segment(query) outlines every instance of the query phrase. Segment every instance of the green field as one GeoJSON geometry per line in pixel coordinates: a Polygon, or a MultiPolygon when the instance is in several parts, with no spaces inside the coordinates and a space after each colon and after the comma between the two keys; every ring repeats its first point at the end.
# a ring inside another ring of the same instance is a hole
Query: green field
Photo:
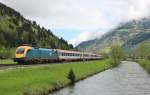
{"type": "Polygon", "coordinates": [[[142,60],[138,60],[138,62],[149,74],[150,72],[150,60],[146,60],[144,59],[142,60]]]}
{"type": "Polygon", "coordinates": [[[11,59],[2,59],[4,60],[0,59],[0,64],[17,64],[17,62],[15,62],[11,59]]]}
{"type": "Polygon", "coordinates": [[[40,66],[32,67],[30,67],[14,69],[8,70],[0,71],[0,95],[21,95],[25,94],[30,95],[30,94],[35,95],[43,93],[49,93],[47,92],[55,88],[63,87],[63,86],[68,84],[69,82],[69,80],[67,78],[68,73],[70,70],[72,68],[77,78],[77,80],[79,80],[85,77],[92,75],[92,74],[100,72],[109,68],[112,67],[111,64],[111,60],[110,60],[106,59],[108,60],[94,61],[86,61],[85,64],[82,62],[71,63],[61,64],[56,64],[45,66],[38,67],[40,66]]]}

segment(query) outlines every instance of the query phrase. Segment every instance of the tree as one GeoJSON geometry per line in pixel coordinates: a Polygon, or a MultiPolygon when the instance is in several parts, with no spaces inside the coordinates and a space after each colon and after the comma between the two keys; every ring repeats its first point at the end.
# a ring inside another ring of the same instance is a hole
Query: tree
{"type": "Polygon", "coordinates": [[[120,63],[123,58],[123,51],[120,45],[118,44],[114,44],[113,46],[112,44],[111,51],[111,57],[114,65],[116,65],[120,63]]]}
{"type": "Polygon", "coordinates": [[[22,25],[23,30],[26,30],[24,31],[28,32],[32,31],[31,24],[26,22],[22,25]]]}
{"type": "Polygon", "coordinates": [[[71,82],[71,84],[74,84],[76,79],[75,75],[72,69],[71,68],[67,77],[71,82]]]}
{"type": "Polygon", "coordinates": [[[138,55],[140,59],[144,59],[145,58],[147,54],[146,53],[146,47],[144,43],[141,43],[138,48],[137,51],[138,55]]]}

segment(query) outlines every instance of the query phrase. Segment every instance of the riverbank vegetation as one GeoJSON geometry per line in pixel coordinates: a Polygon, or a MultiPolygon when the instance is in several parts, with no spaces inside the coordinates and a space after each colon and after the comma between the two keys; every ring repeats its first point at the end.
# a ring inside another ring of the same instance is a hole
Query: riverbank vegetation
{"type": "Polygon", "coordinates": [[[137,61],[139,62],[138,63],[150,74],[150,60],[142,59],[137,61]]]}
{"type": "Polygon", "coordinates": [[[108,60],[86,61],[83,63],[84,62],[80,62],[61,64],[57,64],[45,66],[41,66],[21,68],[14,69],[8,70],[0,71],[0,95],[20,95],[24,94],[27,95],[40,95],[47,94],[51,91],[65,86],[69,84],[70,82],[70,80],[68,78],[68,74],[70,70],[71,69],[72,69],[76,77],[76,81],[80,80],[97,73],[112,67],[112,64],[111,60],[106,59],[108,60]]]}
{"type": "Polygon", "coordinates": [[[116,43],[112,45],[111,48],[111,52],[110,50],[111,54],[111,58],[114,66],[116,66],[121,63],[121,62],[123,58],[123,50],[119,44],[120,43],[116,43]]]}
{"type": "Polygon", "coordinates": [[[137,49],[136,53],[137,51],[137,56],[135,58],[137,59],[135,59],[149,74],[150,72],[150,52],[148,48],[146,43],[141,43],[137,49]]]}

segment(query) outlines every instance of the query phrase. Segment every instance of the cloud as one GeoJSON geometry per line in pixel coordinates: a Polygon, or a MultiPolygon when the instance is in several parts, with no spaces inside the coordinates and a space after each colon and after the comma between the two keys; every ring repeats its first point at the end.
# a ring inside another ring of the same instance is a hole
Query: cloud
{"type": "MultiPolygon", "coordinates": [[[[97,37],[93,31],[94,30],[100,29],[104,29],[106,31],[105,32],[119,24],[119,23],[128,21],[134,19],[138,19],[149,16],[150,14],[150,0],[0,0],[2,2],[15,9],[25,16],[26,18],[30,19],[35,20],[41,25],[49,29],[53,28],[57,28],[62,29],[60,28],[86,30],[90,32],[84,32],[80,33],[77,37],[71,39],[70,42],[71,42],[76,45],[80,42],[86,40],[88,40],[94,37],[97,37]],[[84,38],[83,34],[88,36],[84,38]],[[89,33],[92,37],[88,37],[89,33]]],[[[103,31],[99,31],[96,33],[102,32],[103,31]]]]}
{"type": "Polygon", "coordinates": [[[84,31],[82,32],[78,35],[78,36],[71,39],[70,39],[69,43],[74,44],[72,45],[76,46],[80,43],[84,41],[91,40],[96,39],[94,38],[98,38],[103,34],[105,33],[103,32],[94,32],[84,31]]]}
{"type": "Polygon", "coordinates": [[[1,1],[14,8],[20,12],[26,17],[30,19],[36,20],[38,22],[42,25],[48,28],[53,27],[58,28],[56,27],[69,28],[78,28],[87,29],[106,28],[113,27],[113,24],[117,24],[121,22],[122,21],[124,21],[132,19],[136,19],[149,15],[150,1],[150,0],[37,0],[0,0],[1,1]]]}

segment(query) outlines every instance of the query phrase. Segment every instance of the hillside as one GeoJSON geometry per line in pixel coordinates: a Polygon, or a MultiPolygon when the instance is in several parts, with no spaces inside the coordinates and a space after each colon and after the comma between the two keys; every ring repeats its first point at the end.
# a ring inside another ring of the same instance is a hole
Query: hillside
{"type": "Polygon", "coordinates": [[[55,48],[68,49],[73,49],[73,46],[68,44],[63,38],[60,39],[51,32],[51,30],[48,30],[43,27],[40,27],[35,21],[31,21],[26,19],[18,12],[17,12],[13,9],[1,3],[0,4],[0,46],[2,47],[9,48],[13,48],[23,44],[28,44],[39,47],[55,48]]]}
{"type": "Polygon", "coordinates": [[[110,46],[111,46],[114,41],[119,40],[122,46],[125,50],[129,51],[134,49],[134,51],[137,46],[138,48],[138,45],[144,42],[145,42],[149,45],[146,46],[149,46],[148,48],[150,48],[150,25],[150,18],[143,18],[143,19],[136,21],[132,21],[119,25],[118,27],[102,36],[101,38],[93,40],[93,42],[89,41],[83,42],[78,45],[77,48],[82,49],[86,49],[87,51],[91,51],[95,52],[100,50],[109,51],[110,46]]]}
{"type": "Polygon", "coordinates": [[[23,44],[27,44],[31,45],[35,47],[53,48],[66,49],[74,49],[72,45],[67,43],[63,38],[59,38],[53,34],[51,30],[48,30],[43,27],[42,27],[35,22],[36,21],[31,21],[24,18],[20,13],[9,7],[1,3],[0,4],[0,59],[5,58],[12,58],[14,57],[14,53],[16,49],[16,47],[23,44]]]}

